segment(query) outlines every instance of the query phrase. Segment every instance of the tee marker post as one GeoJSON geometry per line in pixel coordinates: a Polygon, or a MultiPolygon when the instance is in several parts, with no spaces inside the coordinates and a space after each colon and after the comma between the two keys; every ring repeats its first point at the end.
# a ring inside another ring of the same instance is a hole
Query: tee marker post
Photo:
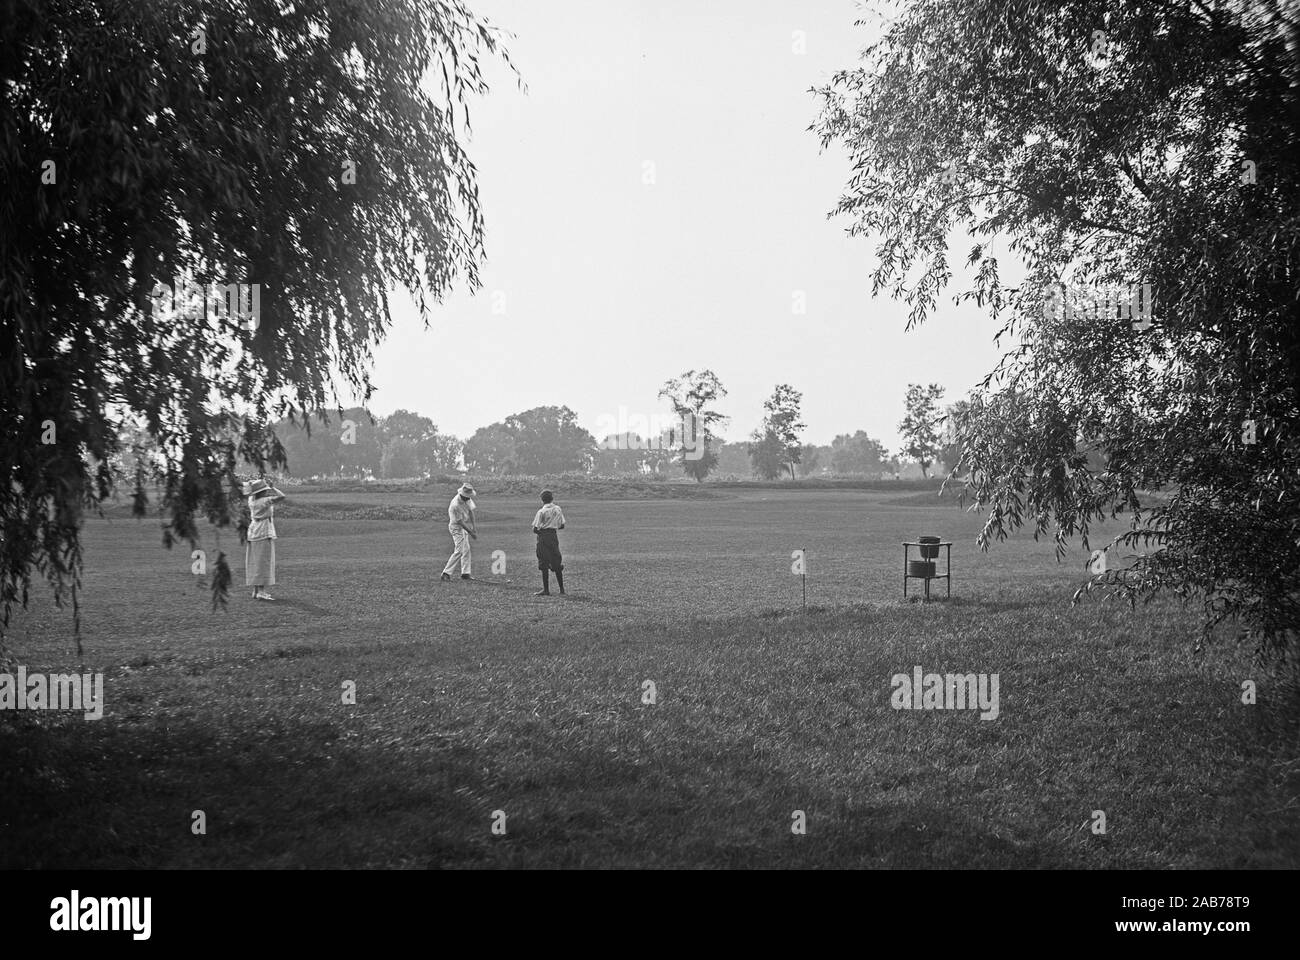
{"type": "Polygon", "coordinates": [[[802,592],[802,611],[806,614],[806,548],[800,548],[792,552],[791,556],[792,560],[791,571],[795,574],[801,576],[802,592]]]}

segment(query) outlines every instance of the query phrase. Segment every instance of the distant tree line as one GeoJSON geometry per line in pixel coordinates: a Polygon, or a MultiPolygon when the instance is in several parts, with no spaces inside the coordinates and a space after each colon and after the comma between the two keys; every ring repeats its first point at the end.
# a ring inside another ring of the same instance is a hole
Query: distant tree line
{"type": "MultiPolygon", "coordinates": [[[[889,478],[919,471],[925,477],[936,462],[954,469],[960,456],[957,424],[966,400],[939,412],[940,386],[909,385],[904,422],[899,425],[905,441],[899,457],[863,430],[836,436],[829,446],[802,443],[801,393],[788,384],[778,384],[764,406],[765,418],[745,442],[728,442],[716,432],[728,421],[715,407],[727,391],[712,370],[691,371],[666,382],[658,395],[669,411],[660,415],[627,417],[627,428],[597,437],[578,424],[576,412],[566,406],[538,406],[480,428],[464,441],[440,430],[430,417],[403,409],[378,417],[362,406],[319,413],[305,418],[284,418],[268,425],[286,454],[285,475],[303,479],[407,479],[463,471],[484,475],[550,475],[568,473],[659,477],[682,475],[701,481],[710,476],[744,479],[828,477],[889,478]]],[[[135,424],[124,427],[115,463],[120,477],[134,477],[139,468],[162,463],[165,458],[146,430],[135,424]]],[[[244,462],[243,471],[258,472],[255,464],[244,462]]]]}
{"type": "Polygon", "coordinates": [[[463,443],[455,437],[441,432],[429,417],[401,409],[386,417],[374,417],[364,408],[357,407],[310,419],[307,426],[283,420],[274,424],[274,429],[285,449],[288,475],[296,477],[369,477],[391,479],[423,476],[459,469],[463,443]]]}

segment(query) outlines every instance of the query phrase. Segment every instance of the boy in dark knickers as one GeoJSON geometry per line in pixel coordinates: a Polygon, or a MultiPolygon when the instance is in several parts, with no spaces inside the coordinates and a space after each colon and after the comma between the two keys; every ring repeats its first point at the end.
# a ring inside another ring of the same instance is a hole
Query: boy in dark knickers
{"type": "Polygon", "coordinates": [[[554,571],[560,595],[565,595],[562,571],[563,565],[557,532],[565,527],[565,521],[562,511],[558,504],[553,503],[553,493],[549,490],[543,490],[541,494],[543,505],[536,514],[533,523],[533,531],[537,536],[536,554],[543,581],[543,589],[534,595],[539,596],[550,596],[549,573],[554,571]]]}

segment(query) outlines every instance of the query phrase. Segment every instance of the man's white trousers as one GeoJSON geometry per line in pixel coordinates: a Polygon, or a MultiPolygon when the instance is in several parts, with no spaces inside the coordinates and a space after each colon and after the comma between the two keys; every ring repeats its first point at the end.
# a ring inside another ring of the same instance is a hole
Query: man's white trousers
{"type": "Polygon", "coordinates": [[[460,527],[448,527],[453,539],[455,547],[442,573],[453,576],[459,563],[459,571],[462,575],[471,573],[471,540],[466,531],[460,527]]]}

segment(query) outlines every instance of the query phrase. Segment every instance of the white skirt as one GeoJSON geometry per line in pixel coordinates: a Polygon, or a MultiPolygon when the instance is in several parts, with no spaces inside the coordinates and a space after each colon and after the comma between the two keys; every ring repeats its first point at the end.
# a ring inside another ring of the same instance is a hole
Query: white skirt
{"type": "Polygon", "coordinates": [[[276,584],[275,566],[276,562],[275,540],[269,538],[252,541],[246,543],[246,586],[268,586],[276,584]]]}

